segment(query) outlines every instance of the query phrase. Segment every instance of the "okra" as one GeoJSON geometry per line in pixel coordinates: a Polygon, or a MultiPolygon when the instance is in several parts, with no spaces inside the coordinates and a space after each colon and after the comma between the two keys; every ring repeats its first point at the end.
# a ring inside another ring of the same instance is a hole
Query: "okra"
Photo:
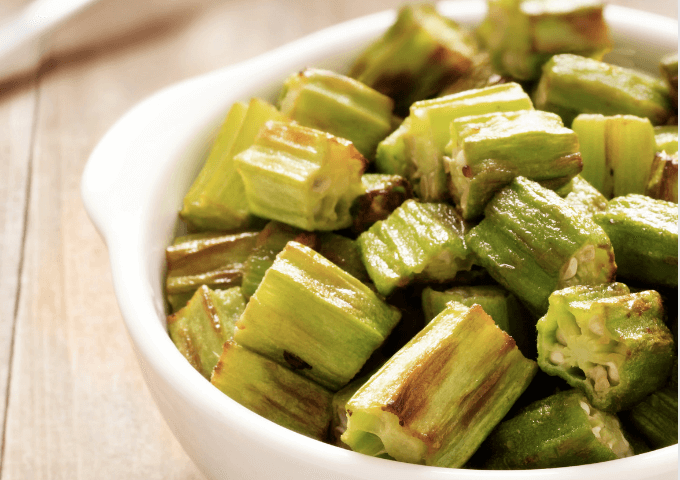
{"type": "Polygon", "coordinates": [[[488,5],[488,13],[478,30],[478,34],[482,41],[490,52],[492,63],[498,72],[524,81],[537,79],[541,73],[541,66],[554,55],[562,53],[574,53],[599,59],[612,48],[606,23],[603,17],[603,2],[596,0],[584,0],[565,2],[537,1],[533,0],[489,0],[488,5]]]}
{"type": "Polygon", "coordinates": [[[653,125],[664,124],[672,114],[672,104],[669,95],[669,89],[662,80],[634,70],[612,65],[592,59],[570,54],[554,55],[544,66],[542,75],[534,95],[534,104],[537,109],[550,111],[559,114],[566,125],[570,125],[575,117],[582,113],[597,113],[605,115],[631,115],[648,118],[653,125]]]}
{"type": "Polygon", "coordinates": [[[581,158],[577,136],[572,130],[565,128],[557,115],[545,112],[530,110],[459,118],[451,122],[451,141],[447,149],[450,156],[445,158],[445,165],[450,177],[449,186],[450,192],[462,215],[466,220],[475,218],[481,215],[486,204],[499,189],[511,182],[513,178],[520,175],[547,185],[556,187],[566,183],[581,171],[581,158]]]}
{"type": "Polygon", "coordinates": [[[478,285],[453,287],[441,292],[426,286],[422,293],[422,307],[425,314],[425,321],[429,322],[445,309],[448,302],[454,301],[470,307],[476,304],[480,305],[484,310],[502,330],[510,335],[516,342],[521,352],[528,357],[535,356],[535,337],[533,333],[535,326],[535,321],[524,313],[516,297],[501,287],[493,285],[478,285]]]}
{"type": "Polygon", "coordinates": [[[365,266],[378,291],[387,297],[395,288],[405,286],[413,280],[437,281],[441,282],[453,279],[459,270],[469,270],[472,265],[472,260],[464,238],[467,227],[451,206],[441,203],[420,203],[414,200],[407,200],[385,220],[377,222],[357,238],[365,266]]]}
{"type": "Polygon", "coordinates": [[[533,469],[562,467],[588,464],[632,456],[634,452],[624,434],[618,418],[614,415],[595,408],[580,391],[572,389],[532,403],[516,416],[500,423],[489,436],[476,455],[484,469],[533,469]]]}
{"type": "Polygon", "coordinates": [[[546,315],[538,321],[538,364],[548,374],[560,376],[574,387],[581,389],[595,408],[613,412],[629,409],[665,383],[673,363],[674,341],[671,333],[662,321],[664,313],[660,296],[655,290],[631,293],[625,285],[615,283],[607,285],[571,287],[554,292],[550,298],[550,306],[546,315]]]}
{"type": "Polygon", "coordinates": [[[485,268],[497,282],[514,294],[536,315],[544,315],[548,306],[548,298],[553,291],[575,285],[594,285],[611,282],[616,271],[612,246],[604,230],[598,226],[588,214],[572,207],[555,193],[523,177],[516,177],[511,184],[499,191],[485,209],[485,218],[468,233],[466,239],[479,264],[485,268]]]}
{"type": "Polygon", "coordinates": [[[594,215],[594,220],[607,232],[616,253],[616,262],[618,266],[618,274],[621,278],[641,281],[648,284],[674,286],[678,286],[678,208],[677,204],[640,195],[630,195],[614,198],[609,203],[606,211],[594,215]]]}
{"type": "Polygon", "coordinates": [[[385,174],[397,175],[408,178],[412,177],[415,167],[410,161],[407,152],[406,141],[405,139],[410,130],[410,119],[407,117],[390,135],[379,143],[377,149],[376,154],[375,165],[378,172],[385,174]]]}
{"type": "Polygon", "coordinates": [[[285,223],[306,230],[334,230],[348,227],[353,223],[349,210],[352,203],[363,191],[361,177],[367,161],[349,141],[318,130],[293,124],[278,122],[267,122],[259,134],[252,146],[235,157],[234,161],[243,181],[249,210],[255,215],[285,223]]]}
{"type": "Polygon", "coordinates": [[[184,306],[200,286],[205,285],[213,289],[223,289],[241,285],[245,263],[248,257],[255,247],[258,232],[245,231],[240,233],[228,234],[213,233],[197,234],[179,237],[166,250],[167,275],[166,280],[166,294],[173,311],[177,311],[184,306]]]}
{"type": "Polygon", "coordinates": [[[678,153],[678,125],[669,125],[667,126],[658,126],[654,128],[656,147],[656,151],[659,152],[664,151],[669,154],[678,153]]]}
{"type": "Polygon", "coordinates": [[[555,191],[564,198],[566,202],[575,208],[578,208],[591,215],[606,210],[607,206],[607,200],[604,195],[594,187],[579,174],[566,185],[555,191]]]}
{"type": "Polygon", "coordinates": [[[341,439],[355,451],[375,456],[386,455],[399,461],[446,467],[459,467],[463,465],[504,415],[530,382],[537,370],[536,363],[523,357],[512,338],[499,329],[479,305],[470,308],[452,301],[443,311],[383,366],[347,403],[348,425],[341,439]]]}
{"type": "Polygon", "coordinates": [[[201,171],[185,197],[180,215],[195,230],[230,230],[249,227],[254,221],[248,210],[243,183],[234,165],[234,157],[251,145],[263,125],[270,120],[284,120],[283,115],[273,106],[262,100],[253,98],[247,107],[241,103],[233,104],[218,134],[217,138],[201,171]]]}
{"type": "Polygon", "coordinates": [[[294,240],[310,247],[314,248],[317,242],[315,234],[303,231],[294,227],[274,221],[268,223],[265,227],[257,236],[254,248],[246,260],[243,267],[242,292],[245,298],[249,299],[255,292],[262,280],[266,271],[274,262],[276,255],[283,250],[288,241],[294,240]]]}
{"type": "Polygon", "coordinates": [[[356,241],[338,234],[327,232],[318,234],[318,239],[316,251],[324,257],[363,283],[369,284],[371,280],[363,264],[359,247],[356,241]]]}
{"type": "Polygon", "coordinates": [[[640,433],[648,444],[655,449],[666,447],[678,443],[678,367],[677,357],[671,371],[671,376],[667,384],[660,388],[624,414],[624,419],[634,427],[635,431],[640,433]]]}
{"type": "Polygon", "coordinates": [[[438,95],[440,97],[463,92],[469,90],[487,87],[505,83],[510,81],[509,77],[498,74],[493,67],[488,52],[484,51],[479,53],[473,58],[473,62],[471,68],[464,74],[445,87],[438,95]]]}
{"type": "Polygon", "coordinates": [[[660,72],[670,88],[671,95],[676,105],[678,101],[678,56],[676,52],[675,54],[670,54],[662,58],[660,65],[660,72]]]}
{"type": "Polygon", "coordinates": [[[348,421],[346,407],[347,402],[352,398],[359,388],[365,384],[369,378],[368,376],[362,376],[354,380],[333,395],[332,404],[332,414],[330,428],[330,437],[334,445],[346,449],[351,449],[341,439],[342,434],[346,431],[348,421]]]}
{"type": "Polygon", "coordinates": [[[225,343],[224,349],[212,374],[211,383],[235,401],[272,422],[309,437],[322,441],[326,441],[331,415],[332,392],[293,371],[247,349],[236,343],[230,341],[225,343]]]}
{"type": "Polygon", "coordinates": [[[604,116],[597,114],[582,114],[574,119],[572,126],[578,137],[580,143],[583,168],[581,175],[607,198],[634,193],[642,194],[651,171],[656,149],[654,129],[648,119],[629,115],[604,116]]]}
{"type": "Polygon", "coordinates": [[[393,211],[405,201],[413,197],[413,190],[410,183],[406,178],[396,175],[367,173],[362,176],[362,183],[364,187],[365,193],[357,198],[352,206],[350,211],[353,217],[353,229],[356,234],[364,231],[377,221],[386,219],[389,215],[393,211]]]}
{"type": "Polygon", "coordinates": [[[371,289],[313,250],[292,240],[286,246],[267,271],[260,285],[248,304],[235,329],[234,341],[289,368],[333,391],[339,390],[355,376],[374,350],[380,346],[399,320],[400,313],[380,299],[371,289]]]}
{"type": "Polygon", "coordinates": [[[365,50],[350,69],[350,76],[388,96],[395,100],[397,112],[405,112],[414,101],[430,97],[442,89],[451,78],[455,78],[465,73],[471,67],[473,58],[477,51],[476,42],[471,34],[455,22],[439,14],[433,5],[424,4],[420,5],[407,5],[401,8],[396,21],[383,36],[365,50]]]}
{"type": "Polygon", "coordinates": [[[645,187],[644,194],[652,198],[677,203],[678,201],[678,152],[669,154],[665,151],[655,153],[647,182],[645,187]]]}
{"type": "Polygon", "coordinates": [[[308,68],[290,76],[285,82],[279,101],[281,112],[301,125],[321,130],[351,141],[358,151],[367,158],[373,158],[377,145],[392,131],[391,120],[394,103],[392,99],[354,79],[326,70],[308,68]]]}
{"type": "Polygon", "coordinates": [[[186,306],[167,318],[168,331],[172,341],[193,367],[209,380],[211,374],[221,355],[224,343],[233,337],[234,325],[245,309],[245,302],[239,287],[235,287],[225,290],[212,290],[204,285],[197,290],[186,306]]]}

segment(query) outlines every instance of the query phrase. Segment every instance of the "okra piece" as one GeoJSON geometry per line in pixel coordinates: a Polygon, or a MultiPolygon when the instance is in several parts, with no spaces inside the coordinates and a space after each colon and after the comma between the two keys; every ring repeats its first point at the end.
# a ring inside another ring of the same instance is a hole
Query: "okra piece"
{"type": "Polygon", "coordinates": [[[489,436],[475,457],[482,459],[482,468],[499,470],[512,469],[533,469],[563,467],[595,463],[632,456],[634,453],[622,430],[619,420],[615,415],[599,410],[590,404],[587,399],[580,391],[572,389],[534,402],[514,417],[499,424],[489,436]]]}
{"type": "Polygon", "coordinates": [[[333,391],[339,390],[353,378],[369,357],[383,342],[400,318],[400,313],[380,299],[371,289],[313,250],[292,240],[277,257],[273,265],[267,271],[259,287],[250,300],[235,329],[234,341],[289,368],[333,391]]]}
{"type": "Polygon", "coordinates": [[[209,379],[221,355],[224,343],[233,337],[234,325],[245,309],[245,301],[238,286],[225,290],[212,290],[204,285],[198,289],[186,306],[167,318],[167,324],[169,335],[179,350],[196,370],[209,379]]]}
{"type": "Polygon", "coordinates": [[[664,151],[669,154],[678,153],[678,125],[669,125],[667,126],[658,126],[654,128],[656,147],[656,151],[659,152],[664,151]]]}
{"type": "Polygon", "coordinates": [[[410,130],[410,119],[407,117],[390,135],[379,143],[376,152],[375,167],[379,173],[397,175],[408,178],[412,177],[415,166],[409,160],[405,139],[410,130]]]}
{"type": "Polygon", "coordinates": [[[626,279],[638,280],[647,284],[674,286],[678,286],[678,208],[677,204],[640,195],[630,195],[614,198],[609,203],[606,211],[594,215],[594,219],[607,233],[615,250],[619,277],[626,279]]]}
{"type": "Polygon", "coordinates": [[[634,70],[612,65],[592,59],[570,54],[554,55],[544,66],[541,78],[534,94],[534,104],[537,109],[554,112],[561,116],[566,126],[571,124],[574,118],[582,113],[597,113],[605,115],[631,115],[648,118],[653,125],[664,124],[673,113],[673,109],[668,87],[662,80],[634,70]]]}
{"type": "Polygon", "coordinates": [[[369,173],[362,176],[362,183],[366,192],[356,199],[350,211],[354,219],[353,224],[354,233],[362,233],[377,221],[386,219],[389,215],[406,200],[413,198],[413,190],[409,181],[402,176],[385,174],[373,174],[369,173]]]}
{"type": "Polygon", "coordinates": [[[413,102],[433,96],[451,80],[463,74],[469,70],[477,50],[476,41],[470,33],[455,22],[439,14],[433,5],[421,4],[401,7],[396,21],[383,36],[365,50],[351,68],[349,76],[394,99],[397,112],[405,112],[413,102]]]}
{"type": "Polygon", "coordinates": [[[359,388],[365,384],[368,380],[370,376],[363,376],[354,380],[333,395],[332,404],[332,414],[330,428],[330,437],[333,445],[350,450],[349,446],[342,442],[341,437],[347,429],[347,417],[346,404],[352,398],[359,388]]]}
{"type": "Polygon", "coordinates": [[[308,68],[290,76],[285,82],[279,101],[279,106],[282,113],[301,125],[328,132],[335,136],[350,140],[359,152],[368,159],[373,158],[377,146],[392,130],[392,112],[395,102],[390,98],[354,79],[326,70],[308,68]]]}
{"type": "Polygon", "coordinates": [[[554,55],[564,53],[573,53],[599,59],[612,48],[606,23],[603,17],[604,2],[596,0],[581,0],[565,2],[558,2],[543,0],[489,0],[488,5],[488,13],[478,30],[478,35],[489,51],[493,65],[498,72],[524,81],[537,79],[541,73],[541,66],[554,55]]]}
{"type": "Polygon", "coordinates": [[[414,200],[407,200],[385,220],[377,222],[357,238],[365,266],[378,291],[387,297],[395,288],[405,286],[413,280],[435,281],[440,282],[453,279],[458,271],[470,269],[473,262],[464,237],[467,227],[451,206],[441,203],[420,203],[414,200]]]}
{"type": "Polygon", "coordinates": [[[183,220],[196,230],[230,230],[248,227],[253,224],[253,219],[248,210],[243,183],[234,166],[234,156],[251,145],[262,126],[269,120],[284,120],[283,115],[273,106],[262,100],[253,98],[247,106],[239,102],[233,105],[218,133],[217,138],[201,171],[185,197],[180,215],[183,220]]]}
{"type": "Polygon", "coordinates": [[[660,295],[654,290],[630,293],[626,285],[615,283],[607,285],[571,287],[554,292],[550,298],[550,304],[547,314],[538,321],[538,363],[542,370],[551,375],[560,376],[572,386],[581,389],[595,408],[613,412],[629,409],[648,395],[665,384],[673,363],[674,343],[672,335],[663,322],[664,312],[660,295]]]}
{"type": "Polygon", "coordinates": [[[671,95],[676,105],[678,101],[678,55],[675,53],[663,57],[660,64],[660,72],[670,88],[671,95]]]}
{"type": "Polygon", "coordinates": [[[425,319],[428,323],[446,308],[448,302],[454,301],[470,307],[476,304],[480,305],[484,310],[504,332],[508,333],[516,342],[521,352],[528,357],[535,356],[535,337],[534,333],[535,323],[534,319],[526,315],[515,296],[499,286],[491,285],[479,285],[477,286],[463,286],[453,287],[441,292],[426,286],[422,293],[422,307],[425,315],[425,319]]]}
{"type": "Polygon", "coordinates": [[[678,153],[668,154],[666,151],[656,152],[652,163],[649,176],[645,187],[644,194],[652,198],[671,202],[678,203],[678,153]]]}
{"type": "Polygon", "coordinates": [[[566,202],[575,208],[577,208],[591,215],[606,210],[607,206],[607,200],[604,195],[594,187],[579,174],[566,185],[555,191],[564,198],[566,202]]]}
{"type": "Polygon", "coordinates": [[[273,264],[277,254],[282,251],[288,241],[293,240],[308,246],[314,248],[317,242],[315,234],[303,231],[291,226],[277,222],[269,222],[265,227],[257,236],[254,248],[246,260],[243,269],[243,276],[241,286],[244,297],[248,299],[252,296],[261,282],[267,269],[273,264]]]}
{"type": "Polygon", "coordinates": [[[360,249],[356,241],[338,234],[326,232],[317,235],[318,241],[315,250],[324,257],[363,283],[369,284],[371,281],[362,261],[360,249]]]}
{"type": "Polygon", "coordinates": [[[667,384],[647,397],[625,414],[624,419],[634,427],[635,431],[639,433],[654,450],[678,443],[678,367],[677,357],[671,371],[671,376],[667,384]]]}
{"type": "Polygon", "coordinates": [[[438,95],[440,97],[463,92],[469,90],[482,88],[496,85],[506,83],[510,81],[509,77],[498,74],[493,67],[488,52],[484,51],[479,53],[474,57],[472,66],[467,72],[444,88],[438,95]]]}
{"type": "Polygon", "coordinates": [[[450,176],[449,189],[458,209],[466,220],[474,219],[483,213],[484,207],[497,191],[520,175],[553,187],[561,186],[580,172],[582,167],[577,136],[572,130],[565,128],[558,116],[547,112],[529,110],[458,118],[451,123],[451,141],[448,147],[449,157],[445,157],[445,166],[450,176]]]}
{"type": "Polygon", "coordinates": [[[604,116],[597,114],[580,114],[573,122],[572,127],[578,136],[581,147],[581,154],[583,162],[583,170],[581,175],[607,198],[634,193],[642,194],[651,171],[656,149],[654,129],[648,119],[629,115],[604,116]]]}
{"type": "Polygon", "coordinates": [[[166,250],[167,273],[166,280],[166,294],[173,311],[177,311],[184,306],[200,286],[205,285],[213,289],[223,289],[241,285],[245,262],[255,247],[258,232],[247,231],[239,233],[227,234],[214,233],[196,234],[178,237],[166,250]]]}
{"type": "Polygon", "coordinates": [[[555,193],[523,177],[516,177],[511,184],[499,191],[485,209],[485,218],[466,235],[466,241],[476,256],[477,263],[484,267],[496,281],[519,298],[536,315],[543,315],[548,309],[548,299],[553,291],[576,285],[595,285],[611,282],[616,272],[613,248],[604,230],[598,226],[588,214],[572,207],[555,193]]]}
{"type": "Polygon", "coordinates": [[[234,162],[243,181],[249,210],[256,215],[288,224],[306,230],[334,230],[349,227],[353,221],[349,212],[353,201],[364,192],[361,177],[367,161],[349,141],[318,130],[294,124],[278,122],[267,122],[251,147],[235,157],[234,162]]]}
{"type": "Polygon", "coordinates": [[[332,392],[293,371],[247,349],[236,343],[230,341],[225,343],[223,351],[215,368],[210,382],[235,401],[252,411],[277,424],[306,436],[322,441],[326,441],[331,415],[332,392]]]}
{"type": "Polygon", "coordinates": [[[347,403],[348,426],[341,439],[355,451],[374,456],[387,455],[399,461],[445,467],[459,467],[463,465],[527,387],[537,370],[536,363],[524,357],[517,348],[513,339],[500,329],[478,304],[471,308],[452,301],[442,312],[388,361],[347,403]]]}

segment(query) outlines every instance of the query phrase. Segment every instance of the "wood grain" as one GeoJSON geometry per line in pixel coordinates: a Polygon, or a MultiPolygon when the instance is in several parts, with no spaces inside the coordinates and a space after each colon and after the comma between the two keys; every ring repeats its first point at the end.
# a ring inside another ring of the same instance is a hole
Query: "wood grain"
{"type": "MultiPolygon", "coordinates": [[[[146,390],[114,298],[106,248],[88,219],[80,199],[79,182],[87,157],[103,134],[127,109],[164,86],[253,56],[337,22],[396,6],[398,2],[383,0],[346,0],[333,2],[256,0],[173,0],[105,0],[71,22],[55,37],[50,56],[38,73],[0,87],[0,150],[4,159],[0,163],[0,301],[6,310],[0,321],[0,419],[3,429],[0,480],[66,479],[195,480],[203,478],[169,432],[146,390]]],[[[26,1],[16,0],[0,3],[0,16],[7,16],[26,1]]]]}

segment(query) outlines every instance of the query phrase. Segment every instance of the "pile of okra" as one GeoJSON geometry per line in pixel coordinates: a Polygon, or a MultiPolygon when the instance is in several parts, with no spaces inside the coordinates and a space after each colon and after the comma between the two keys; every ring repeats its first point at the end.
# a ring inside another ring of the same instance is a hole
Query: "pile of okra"
{"type": "Polygon", "coordinates": [[[279,425],[339,447],[392,460],[443,467],[491,469],[552,468],[618,459],[677,443],[678,130],[677,125],[677,52],[661,59],[659,77],[603,62],[612,46],[600,1],[489,0],[487,17],[474,29],[462,27],[429,5],[403,6],[392,26],[356,59],[346,74],[311,68],[292,73],[283,83],[276,106],[258,98],[232,105],[200,172],[184,199],[179,218],[189,233],[176,238],[167,251],[166,292],[171,311],[167,324],[171,339],[193,367],[233,400],[279,425]]]}

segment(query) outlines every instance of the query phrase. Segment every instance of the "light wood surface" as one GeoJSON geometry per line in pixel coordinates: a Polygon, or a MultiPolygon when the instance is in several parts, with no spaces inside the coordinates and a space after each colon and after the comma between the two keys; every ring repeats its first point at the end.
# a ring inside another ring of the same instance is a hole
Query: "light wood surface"
{"type": "MultiPolygon", "coordinates": [[[[37,73],[0,86],[0,252],[0,384],[0,480],[67,479],[162,479],[195,480],[203,478],[168,430],[145,387],[118,310],[111,283],[106,247],[86,216],[79,194],[79,181],[89,153],[109,127],[134,104],[168,84],[249,58],[334,23],[397,6],[399,2],[384,0],[339,0],[335,2],[267,0],[105,0],[71,22],[53,39],[51,57],[37,73]]],[[[5,0],[0,3],[0,18],[5,18],[27,2],[18,0],[5,0]]],[[[649,1],[645,8],[664,13],[662,4],[649,1]]],[[[666,15],[677,17],[677,5],[670,2],[666,15]]],[[[620,1],[629,5],[641,2],[620,1]]]]}

